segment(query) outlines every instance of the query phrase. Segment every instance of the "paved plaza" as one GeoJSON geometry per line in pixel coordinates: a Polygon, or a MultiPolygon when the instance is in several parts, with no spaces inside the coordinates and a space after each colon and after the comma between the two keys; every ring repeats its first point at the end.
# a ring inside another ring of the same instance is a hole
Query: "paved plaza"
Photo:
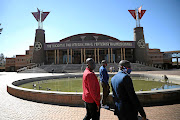
{"type": "MultiPolygon", "coordinates": [[[[33,77],[49,76],[53,75],[49,73],[29,74],[31,73],[13,73],[15,72],[10,73],[4,72],[0,72],[0,99],[1,97],[0,106],[0,120],[82,120],[85,115],[86,111],[85,108],[79,107],[75,107],[63,106],[46,104],[38,103],[20,99],[13,96],[7,93],[7,84],[15,80],[33,77]]],[[[146,113],[149,120],[180,120],[180,104],[176,104],[172,105],[157,106],[151,107],[144,107],[146,113]]],[[[109,110],[101,109],[101,120],[116,120],[119,119],[115,116],[114,116],[113,112],[109,110]]],[[[176,75],[180,75],[180,71],[178,70],[174,70],[176,71],[159,71],[139,72],[133,72],[135,73],[156,74],[165,74],[176,75]]],[[[52,74],[54,75],[59,75],[61,74],[52,74]]]]}

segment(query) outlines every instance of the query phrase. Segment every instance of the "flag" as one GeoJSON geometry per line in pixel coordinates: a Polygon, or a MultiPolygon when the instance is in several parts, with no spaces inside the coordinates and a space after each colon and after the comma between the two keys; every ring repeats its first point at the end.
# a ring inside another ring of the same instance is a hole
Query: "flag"
{"type": "Polygon", "coordinates": [[[139,18],[140,20],[144,14],[146,11],[147,10],[141,10],[141,12],[142,13],[138,14],[139,18]]]}
{"type": "Polygon", "coordinates": [[[39,21],[38,17],[39,18],[38,16],[38,12],[32,12],[33,15],[37,21],[39,21]]]}
{"type": "Polygon", "coordinates": [[[128,10],[130,13],[134,18],[135,20],[136,18],[136,14],[135,10],[128,10]]]}
{"type": "Polygon", "coordinates": [[[32,12],[33,15],[38,22],[40,19],[40,11],[37,7],[37,11],[39,12],[32,12]]]}
{"type": "Polygon", "coordinates": [[[45,12],[41,13],[41,21],[42,23],[50,12],[45,12]]]}
{"type": "Polygon", "coordinates": [[[141,13],[142,6],[141,5],[138,9],[138,12],[141,13]]]}

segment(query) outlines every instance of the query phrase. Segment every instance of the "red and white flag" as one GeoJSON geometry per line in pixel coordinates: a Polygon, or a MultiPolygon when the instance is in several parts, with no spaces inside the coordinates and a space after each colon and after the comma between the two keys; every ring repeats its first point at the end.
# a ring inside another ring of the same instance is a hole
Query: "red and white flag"
{"type": "Polygon", "coordinates": [[[138,9],[138,12],[141,13],[142,6],[141,5],[138,9]]]}
{"type": "Polygon", "coordinates": [[[136,18],[136,14],[135,10],[128,10],[130,13],[134,18],[135,20],[136,18]]]}
{"type": "Polygon", "coordinates": [[[140,20],[142,17],[146,11],[147,10],[141,10],[141,13],[138,14],[140,20]]]}
{"type": "Polygon", "coordinates": [[[39,12],[32,12],[33,15],[38,22],[40,19],[40,11],[37,7],[37,11],[39,12]]]}
{"type": "Polygon", "coordinates": [[[45,12],[41,13],[41,21],[42,23],[50,12],[45,12]]]}
{"type": "Polygon", "coordinates": [[[33,15],[37,21],[39,21],[40,15],[39,16],[38,12],[32,12],[33,15]]]}

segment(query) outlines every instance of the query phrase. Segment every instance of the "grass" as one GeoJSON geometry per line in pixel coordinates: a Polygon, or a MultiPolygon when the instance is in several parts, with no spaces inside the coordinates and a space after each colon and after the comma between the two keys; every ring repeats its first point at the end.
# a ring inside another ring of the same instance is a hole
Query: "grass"
{"type": "MultiPolygon", "coordinates": [[[[20,87],[27,88],[31,89],[44,90],[50,89],[50,91],[54,91],[71,92],[82,92],[82,78],[63,78],[61,79],[55,79],[39,81],[28,83],[18,86],[20,87]],[[33,87],[33,84],[36,84],[36,87],[33,87]]],[[[143,80],[139,80],[143,78],[141,78],[133,77],[133,84],[136,92],[142,89],[144,91],[148,91],[154,88],[159,88],[165,85],[167,85],[166,84],[162,82],[152,81],[148,80],[148,81],[143,80]]],[[[100,84],[101,90],[102,92],[102,88],[100,84]]],[[[113,90],[110,88],[111,92],[113,90]]],[[[111,86],[109,83],[110,87],[111,87],[111,86]]],[[[110,81],[108,82],[110,83],[110,81]]],[[[111,81],[111,78],[110,79],[111,81]]]]}

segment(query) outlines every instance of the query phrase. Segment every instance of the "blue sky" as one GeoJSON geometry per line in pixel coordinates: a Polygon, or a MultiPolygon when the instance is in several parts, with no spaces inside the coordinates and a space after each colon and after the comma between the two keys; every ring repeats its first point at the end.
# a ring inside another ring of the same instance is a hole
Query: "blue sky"
{"type": "Polygon", "coordinates": [[[43,25],[45,32],[46,38],[46,42],[57,42],[62,39],[69,36],[81,33],[99,33],[108,35],[116,38],[123,41],[125,40],[132,41],[134,40],[133,36],[134,36],[133,30],[136,25],[135,21],[128,11],[130,9],[134,9],[139,7],[142,5],[142,10],[147,10],[141,20],[141,25],[144,29],[145,42],[148,43],[150,48],[159,48],[162,52],[167,51],[180,50],[180,6],[180,0],[0,0],[0,21],[1,25],[0,28],[3,28],[2,34],[0,36],[0,53],[4,53],[3,54],[8,57],[12,57],[14,55],[25,54],[25,50],[29,49],[29,45],[33,45],[35,36],[35,31],[38,27],[38,23],[30,12],[37,12],[37,8],[45,12],[50,10],[50,13],[44,21],[43,25]]]}

